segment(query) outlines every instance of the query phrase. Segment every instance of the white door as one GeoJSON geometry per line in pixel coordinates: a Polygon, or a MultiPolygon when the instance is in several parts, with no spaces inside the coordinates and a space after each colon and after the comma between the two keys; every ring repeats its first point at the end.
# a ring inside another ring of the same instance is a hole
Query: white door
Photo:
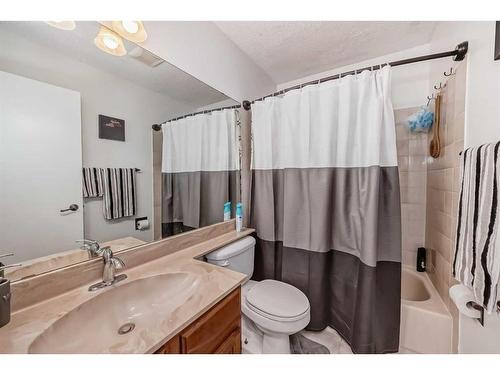
{"type": "Polygon", "coordinates": [[[70,249],[76,248],[74,241],[83,237],[81,120],[80,93],[45,83],[0,71],[0,253],[15,252],[15,257],[6,259],[11,263],[39,257],[70,249]],[[79,207],[74,211],[59,212],[73,204],[79,207]]]}

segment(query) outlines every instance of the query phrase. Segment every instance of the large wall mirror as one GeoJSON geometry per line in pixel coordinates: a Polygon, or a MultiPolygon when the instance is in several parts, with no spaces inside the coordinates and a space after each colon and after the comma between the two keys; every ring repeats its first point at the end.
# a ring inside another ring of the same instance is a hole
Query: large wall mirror
{"type": "Polygon", "coordinates": [[[234,215],[234,208],[239,198],[239,127],[237,102],[158,57],[98,22],[89,21],[64,24],[37,22],[0,22],[0,169],[0,263],[23,265],[2,270],[13,281],[91,259],[96,256],[94,241],[101,247],[108,246],[115,252],[224,220],[224,204],[231,201],[229,212],[234,215]]]}

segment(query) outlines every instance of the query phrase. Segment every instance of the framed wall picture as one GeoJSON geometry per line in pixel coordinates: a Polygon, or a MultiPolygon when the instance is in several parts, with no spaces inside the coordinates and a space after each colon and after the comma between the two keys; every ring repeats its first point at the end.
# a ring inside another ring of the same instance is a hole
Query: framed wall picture
{"type": "Polygon", "coordinates": [[[500,21],[496,21],[496,26],[495,45],[495,49],[494,60],[500,60],[500,21]]]}
{"type": "Polygon", "coordinates": [[[125,141],[125,122],[124,120],[111,117],[103,115],[98,115],[99,129],[99,138],[104,139],[120,141],[125,141]]]}

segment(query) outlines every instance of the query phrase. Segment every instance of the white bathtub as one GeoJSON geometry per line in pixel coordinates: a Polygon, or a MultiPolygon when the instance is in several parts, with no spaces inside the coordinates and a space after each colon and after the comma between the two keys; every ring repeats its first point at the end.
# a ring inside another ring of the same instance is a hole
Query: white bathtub
{"type": "Polygon", "coordinates": [[[452,353],[452,318],[440,296],[426,273],[418,272],[407,266],[402,266],[401,311],[400,352],[433,353],[452,353]]]}

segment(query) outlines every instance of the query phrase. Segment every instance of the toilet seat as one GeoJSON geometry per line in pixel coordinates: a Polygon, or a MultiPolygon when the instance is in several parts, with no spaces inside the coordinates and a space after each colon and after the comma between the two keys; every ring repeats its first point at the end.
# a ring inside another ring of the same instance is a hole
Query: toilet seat
{"type": "Polygon", "coordinates": [[[306,327],[310,320],[310,306],[307,297],[298,289],[288,284],[273,280],[266,280],[259,282],[249,281],[243,291],[242,306],[242,312],[255,323],[265,331],[290,334],[298,332],[306,327]]]}
{"type": "Polygon", "coordinates": [[[263,280],[255,285],[245,296],[245,300],[249,308],[255,312],[260,314],[270,319],[278,321],[293,321],[300,320],[309,310],[309,302],[306,296],[298,289],[288,284],[279,281],[271,280],[263,280]]]}

